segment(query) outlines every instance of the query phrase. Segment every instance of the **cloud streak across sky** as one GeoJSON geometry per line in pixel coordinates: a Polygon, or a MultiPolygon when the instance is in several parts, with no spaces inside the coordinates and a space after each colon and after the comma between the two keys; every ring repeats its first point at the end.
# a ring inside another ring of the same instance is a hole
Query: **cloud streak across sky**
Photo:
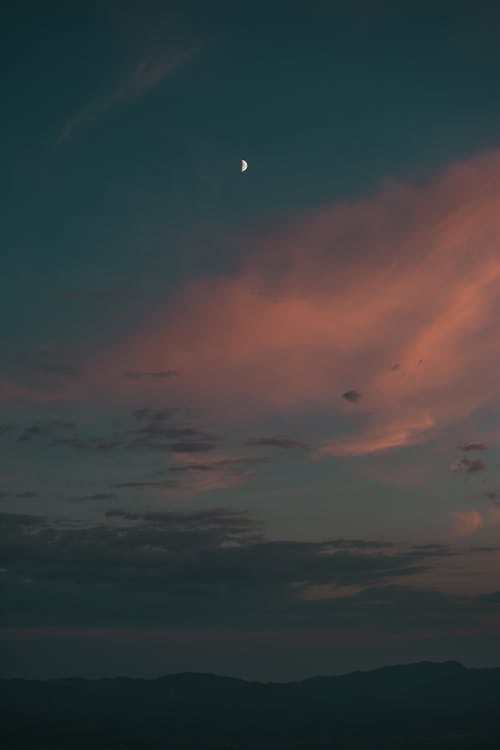
{"type": "Polygon", "coordinates": [[[194,56],[196,48],[192,46],[176,54],[163,54],[144,57],[134,64],[115,87],[89,102],[73,117],[65,122],[56,139],[56,145],[60,146],[66,142],[78,131],[93,124],[118,106],[134,103],[153,90],[157,88],[172,74],[194,56]]]}

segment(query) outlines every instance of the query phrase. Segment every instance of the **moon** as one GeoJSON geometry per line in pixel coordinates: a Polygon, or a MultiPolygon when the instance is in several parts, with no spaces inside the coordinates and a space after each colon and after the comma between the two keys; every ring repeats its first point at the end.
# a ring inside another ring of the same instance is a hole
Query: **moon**
{"type": "Polygon", "coordinates": [[[248,164],[246,160],[242,159],[241,162],[241,172],[245,172],[248,168],[248,164]]]}

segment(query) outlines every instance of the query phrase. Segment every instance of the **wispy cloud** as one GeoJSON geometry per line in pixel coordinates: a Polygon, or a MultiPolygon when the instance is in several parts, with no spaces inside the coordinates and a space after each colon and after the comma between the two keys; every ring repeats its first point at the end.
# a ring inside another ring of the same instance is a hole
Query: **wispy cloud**
{"type": "Polygon", "coordinates": [[[303,443],[284,436],[278,436],[263,437],[257,438],[252,438],[246,441],[244,445],[256,447],[267,447],[278,448],[284,450],[306,449],[306,445],[303,443]]]}
{"type": "Polygon", "coordinates": [[[132,68],[128,70],[121,81],[112,89],[86,104],[78,113],[64,123],[56,139],[56,145],[61,145],[70,139],[76,131],[91,125],[107,114],[116,107],[133,103],[139,100],[151,91],[157,88],[172,74],[191,59],[197,51],[197,47],[193,46],[178,53],[169,55],[164,53],[159,55],[146,56],[136,62],[132,68]]]}

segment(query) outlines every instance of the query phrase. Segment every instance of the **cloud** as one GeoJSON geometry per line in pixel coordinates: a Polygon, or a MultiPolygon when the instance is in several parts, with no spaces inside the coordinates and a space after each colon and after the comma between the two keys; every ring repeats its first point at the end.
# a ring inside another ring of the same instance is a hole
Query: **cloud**
{"type": "Polygon", "coordinates": [[[451,533],[451,537],[458,537],[467,536],[485,527],[497,525],[500,523],[500,508],[494,504],[485,511],[481,512],[475,510],[463,512],[454,512],[450,513],[454,526],[451,533]]]}
{"type": "Polygon", "coordinates": [[[196,453],[209,451],[214,450],[215,446],[212,442],[202,441],[180,441],[170,444],[170,450],[175,453],[196,453]]]}
{"type": "Polygon", "coordinates": [[[482,495],[482,497],[492,500],[495,500],[500,498],[500,491],[485,491],[482,495]]]}
{"type": "Polygon", "coordinates": [[[355,390],[348,390],[342,394],[342,398],[350,402],[355,403],[361,399],[362,395],[359,391],[355,390]]]}
{"type": "Polygon", "coordinates": [[[25,490],[23,491],[4,491],[0,492],[0,499],[14,498],[15,499],[33,499],[38,498],[41,496],[39,492],[30,490],[25,490]]]}
{"type": "Polygon", "coordinates": [[[480,529],[484,526],[484,521],[480,512],[476,511],[469,511],[465,512],[452,512],[450,515],[454,523],[454,527],[451,533],[451,537],[460,537],[469,535],[480,529]]]}
{"type": "MultiPolygon", "coordinates": [[[[495,375],[500,363],[500,347],[496,334],[500,310],[500,215],[498,209],[500,174],[500,152],[493,151],[452,166],[422,185],[385,184],[371,198],[334,205],[290,222],[285,230],[257,238],[234,273],[190,282],[163,308],[153,310],[143,326],[101,358],[92,387],[105,389],[114,372],[124,372],[129,362],[140,362],[145,371],[162,371],[174,361],[183,375],[173,386],[176,394],[189,399],[194,394],[204,409],[223,420],[236,422],[272,412],[298,415],[313,408],[332,414],[332,432],[325,436],[319,455],[360,455],[385,451],[433,440],[448,426],[498,402],[500,383],[495,375]],[[347,382],[358,382],[363,372],[363,408],[346,415],[338,397],[347,382]],[[390,361],[400,363],[400,377],[389,368],[390,361]]],[[[115,398],[128,398],[126,378],[116,387],[115,398]]],[[[161,392],[148,380],[148,397],[161,392]]]]}
{"type": "Polygon", "coordinates": [[[163,480],[159,481],[129,481],[117,483],[114,484],[113,487],[118,488],[141,489],[149,489],[170,488],[178,486],[176,482],[172,480],[163,480]]]}
{"type": "MultiPolygon", "coordinates": [[[[75,421],[63,419],[53,419],[28,425],[21,429],[16,440],[17,443],[29,442],[35,438],[42,437],[46,437],[52,435],[58,435],[62,432],[65,433],[69,430],[74,430],[77,426],[75,421]]],[[[12,427],[10,431],[14,429],[12,427]]]]}
{"type": "Polygon", "coordinates": [[[359,620],[360,610],[371,623],[370,606],[383,617],[382,601],[392,600],[385,587],[433,568],[436,550],[417,550],[376,540],[334,538],[317,541],[273,540],[265,535],[259,521],[242,511],[218,507],[187,511],[132,511],[116,508],[106,512],[106,523],[88,525],[44,519],[37,515],[0,513],[0,567],[8,568],[0,583],[3,627],[72,624],[102,626],[121,623],[126,610],[128,625],[173,626],[262,627],[278,625],[287,629],[338,626],[343,619],[359,620]],[[350,602],[347,610],[338,611],[339,590],[350,602]]]}
{"type": "Polygon", "coordinates": [[[96,493],[89,495],[82,496],[76,499],[79,501],[85,501],[89,500],[94,501],[101,501],[115,499],[116,497],[116,493],[104,492],[96,493]]]}
{"type": "Polygon", "coordinates": [[[126,73],[118,84],[113,88],[87,104],[72,118],[66,121],[62,127],[56,139],[56,145],[62,145],[72,137],[76,131],[92,125],[118,106],[129,105],[138,101],[148,93],[159,87],[164,81],[193,57],[197,51],[196,47],[191,47],[170,56],[164,52],[150,56],[145,56],[134,64],[126,73]]]}
{"type": "Polygon", "coordinates": [[[11,367],[18,373],[22,375],[36,374],[54,376],[59,378],[72,380],[81,374],[81,369],[71,358],[69,354],[56,347],[50,346],[39,346],[31,351],[22,353],[15,355],[10,358],[11,367]]]}
{"type": "Polygon", "coordinates": [[[259,447],[273,447],[285,450],[303,449],[307,448],[305,444],[291,439],[284,436],[273,436],[271,437],[267,437],[255,438],[245,441],[245,445],[259,447]]]}
{"type": "Polygon", "coordinates": [[[83,438],[76,437],[72,438],[58,438],[52,441],[49,445],[66,447],[80,451],[110,451],[115,449],[121,447],[120,441],[112,439],[91,438],[89,437],[83,438]]]}
{"type": "Polygon", "coordinates": [[[116,518],[128,521],[136,521],[169,527],[175,526],[204,528],[215,527],[223,527],[233,533],[241,533],[250,529],[255,530],[257,526],[256,522],[243,511],[234,511],[224,508],[212,508],[208,509],[185,512],[169,511],[159,511],[138,513],[117,509],[110,510],[105,513],[106,518],[116,518]]]}
{"type": "Polygon", "coordinates": [[[478,442],[469,442],[461,445],[456,446],[457,450],[460,450],[465,452],[474,451],[480,451],[487,450],[488,446],[484,443],[478,442]]]}
{"type": "Polygon", "coordinates": [[[161,421],[169,420],[178,410],[174,408],[170,408],[155,410],[147,408],[141,408],[133,411],[132,413],[137,422],[141,422],[147,420],[152,424],[161,421]]]}
{"type": "Polygon", "coordinates": [[[212,492],[236,488],[253,479],[256,474],[256,468],[271,461],[269,456],[251,456],[231,455],[216,453],[198,455],[191,453],[177,453],[173,452],[169,454],[168,475],[174,475],[179,481],[176,491],[176,494],[187,498],[212,492]]]}
{"type": "Polygon", "coordinates": [[[450,467],[452,472],[461,473],[475,473],[486,470],[486,466],[483,461],[479,460],[480,459],[472,460],[464,457],[454,462],[450,467]]]}

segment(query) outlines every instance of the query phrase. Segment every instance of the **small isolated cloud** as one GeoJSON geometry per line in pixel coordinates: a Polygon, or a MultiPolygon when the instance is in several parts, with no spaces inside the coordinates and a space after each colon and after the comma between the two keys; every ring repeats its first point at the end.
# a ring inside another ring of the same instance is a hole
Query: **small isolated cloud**
{"type": "Polygon", "coordinates": [[[358,391],[354,389],[352,389],[343,393],[341,397],[345,400],[354,403],[358,401],[362,398],[362,394],[358,391]]]}
{"type": "Polygon", "coordinates": [[[483,512],[476,511],[456,512],[449,513],[454,523],[454,527],[451,533],[451,537],[460,537],[469,535],[485,527],[494,526],[500,524],[500,507],[494,504],[483,512]]]}
{"type": "Polygon", "coordinates": [[[458,537],[467,536],[482,528],[484,525],[484,520],[480,512],[476,511],[469,511],[465,512],[452,512],[450,515],[454,523],[454,527],[451,533],[451,537],[458,537]]]}
{"type": "Polygon", "coordinates": [[[285,450],[304,449],[307,447],[304,443],[282,436],[274,436],[270,437],[263,437],[250,439],[245,442],[245,445],[259,447],[273,447],[285,450]]]}
{"type": "Polygon", "coordinates": [[[472,460],[464,457],[454,462],[450,467],[452,472],[459,473],[475,473],[483,471],[487,468],[484,462],[478,459],[472,460]]]}
{"type": "Polygon", "coordinates": [[[489,490],[491,491],[485,491],[482,495],[482,497],[487,499],[494,500],[500,499],[500,491],[493,491],[489,490]]]}
{"type": "Polygon", "coordinates": [[[463,444],[456,446],[456,449],[462,451],[466,452],[473,451],[480,451],[487,450],[488,446],[484,443],[480,442],[468,442],[463,444]]]}

